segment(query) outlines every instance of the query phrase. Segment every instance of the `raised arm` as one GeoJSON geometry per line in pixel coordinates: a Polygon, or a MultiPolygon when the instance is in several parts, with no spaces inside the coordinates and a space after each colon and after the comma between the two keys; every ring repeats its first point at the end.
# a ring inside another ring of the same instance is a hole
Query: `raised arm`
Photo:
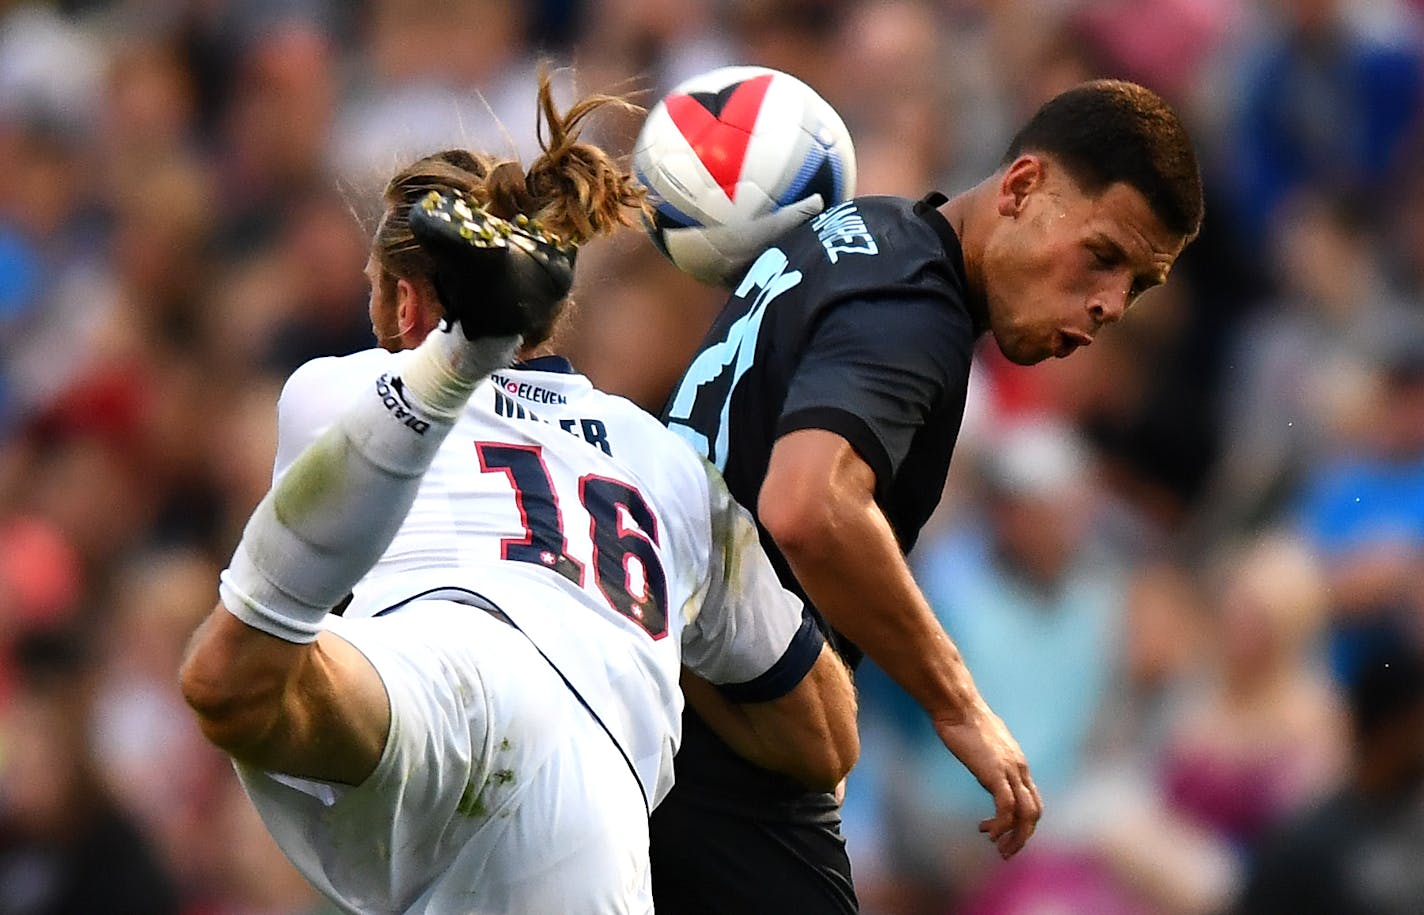
{"type": "Polygon", "coordinates": [[[758,503],[758,517],[787,559],[800,584],[827,620],[872,658],[925,709],[945,746],[973,773],[994,799],[995,815],[979,824],[1006,857],[1017,852],[1032,834],[1043,808],[1021,750],[1005,726],[983,701],[956,646],[942,628],[914,580],[889,523],[875,501],[875,473],[846,440],[833,432],[804,428],[781,437],[774,446],[758,503]]]}

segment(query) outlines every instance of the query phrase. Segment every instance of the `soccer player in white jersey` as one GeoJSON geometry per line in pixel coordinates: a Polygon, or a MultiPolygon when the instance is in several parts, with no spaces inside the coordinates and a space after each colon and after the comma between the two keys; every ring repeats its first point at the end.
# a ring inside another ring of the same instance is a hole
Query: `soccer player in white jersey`
{"type": "Polygon", "coordinates": [[[827,790],[842,780],[857,754],[852,687],[845,671],[797,600],[780,588],[750,520],[708,465],[651,417],[579,376],[547,346],[572,280],[573,244],[622,224],[641,202],[631,179],[597,148],[577,141],[577,126],[588,113],[617,99],[594,96],[559,114],[542,79],[539,106],[549,135],[531,170],[461,151],[427,157],[391,179],[369,264],[372,321],[383,349],[312,362],[292,375],[281,398],[276,482],[249,522],[220,586],[221,601],[194,637],[180,679],[208,737],[233,757],[240,777],[278,844],[310,881],[344,910],[355,912],[651,912],[647,816],[670,788],[682,706],[679,675],[724,736],[750,758],[827,790]],[[350,593],[342,616],[328,614],[350,593]]]}

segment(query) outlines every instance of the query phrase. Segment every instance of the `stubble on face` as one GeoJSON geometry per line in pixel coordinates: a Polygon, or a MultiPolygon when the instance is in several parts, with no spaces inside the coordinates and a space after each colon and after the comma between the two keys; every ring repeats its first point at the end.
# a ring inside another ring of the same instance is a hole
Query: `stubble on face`
{"type": "Polygon", "coordinates": [[[1006,226],[1011,239],[1003,245],[987,295],[991,328],[1001,351],[1013,363],[1031,365],[1053,357],[1063,358],[1091,342],[1102,327],[1119,319],[1142,291],[1163,281],[1186,241],[1166,231],[1139,191],[1119,183],[1094,196],[1086,195],[1060,171],[1046,175],[1042,184],[1027,197],[1017,225],[1006,226]]]}
{"type": "Polygon", "coordinates": [[[1069,217],[1070,203],[1058,188],[1044,186],[1030,195],[1015,223],[1005,226],[1005,234],[993,251],[986,292],[991,331],[1002,354],[1016,365],[1031,365],[1049,358],[1053,353],[1041,328],[1042,319],[1053,307],[1053,302],[1045,296],[1058,256],[1055,250],[1056,236],[1061,233],[1060,224],[1069,217]]]}

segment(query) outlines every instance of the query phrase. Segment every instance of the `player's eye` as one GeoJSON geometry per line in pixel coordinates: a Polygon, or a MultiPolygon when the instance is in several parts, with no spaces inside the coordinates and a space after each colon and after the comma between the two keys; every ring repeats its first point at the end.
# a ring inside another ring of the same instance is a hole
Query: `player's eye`
{"type": "Polygon", "coordinates": [[[1101,268],[1111,268],[1116,267],[1119,263],[1119,259],[1117,255],[1107,250],[1099,248],[1093,248],[1091,251],[1095,265],[1101,268]]]}

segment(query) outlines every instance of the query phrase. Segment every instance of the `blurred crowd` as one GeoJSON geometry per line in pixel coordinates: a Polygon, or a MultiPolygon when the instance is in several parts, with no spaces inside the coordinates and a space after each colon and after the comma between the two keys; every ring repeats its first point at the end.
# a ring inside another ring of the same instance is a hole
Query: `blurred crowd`
{"type": "MultiPolygon", "coordinates": [[[[460,145],[531,157],[537,64],[555,61],[566,93],[643,90],[649,102],[684,76],[730,62],[777,66],[813,84],[843,115],[857,144],[860,193],[957,192],[992,170],[1017,123],[1051,94],[1090,76],[1133,77],[1172,100],[1197,137],[1209,196],[1205,228],[1170,280],[1087,352],[1027,370],[982,349],[946,499],[911,558],[931,602],[1027,753],[1048,808],[1030,849],[1006,865],[974,830],[989,804],[905,696],[869,663],[861,670],[863,758],[849,784],[845,827],[867,913],[1416,913],[1424,910],[1424,176],[1424,3],[1378,0],[86,0],[0,4],[0,915],[308,915],[327,911],[270,843],[221,756],[201,741],[175,689],[176,665],[247,517],[270,483],[275,400],[286,374],[307,359],[371,346],[362,269],[377,195],[386,176],[419,153],[460,145]]],[[[581,256],[577,321],[562,347],[595,382],[656,411],[720,304],[631,230],[581,256]]],[[[591,138],[626,153],[638,123],[600,122],[591,138]]]]}

